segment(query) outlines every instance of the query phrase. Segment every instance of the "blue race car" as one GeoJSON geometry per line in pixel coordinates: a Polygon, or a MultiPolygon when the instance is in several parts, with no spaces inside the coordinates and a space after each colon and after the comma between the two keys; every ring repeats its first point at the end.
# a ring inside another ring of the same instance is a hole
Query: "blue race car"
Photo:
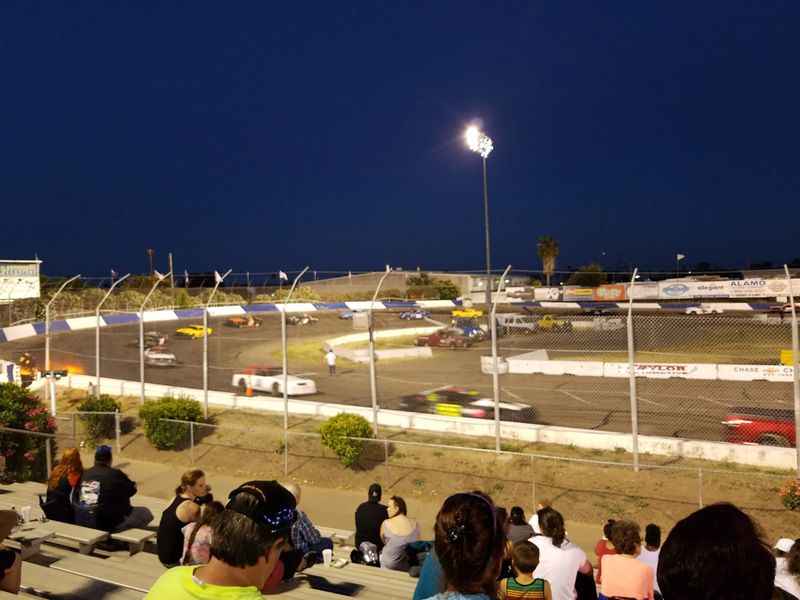
{"type": "Polygon", "coordinates": [[[414,309],[416,310],[406,311],[400,313],[399,318],[405,320],[422,320],[431,317],[431,313],[432,312],[420,309],[414,309]]]}

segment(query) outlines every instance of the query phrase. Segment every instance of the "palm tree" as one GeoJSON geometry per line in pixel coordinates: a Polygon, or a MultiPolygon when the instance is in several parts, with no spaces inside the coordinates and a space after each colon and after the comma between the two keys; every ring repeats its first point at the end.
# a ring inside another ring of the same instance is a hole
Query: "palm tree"
{"type": "Polygon", "coordinates": [[[550,278],[555,269],[556,259],[559,254],[559,246],[557,241],[550,236],[541,236],[538,241],[537,248],[537,253],[542,262],[542,269],[546,278],[546,285],[550,286],[550,278]]]}

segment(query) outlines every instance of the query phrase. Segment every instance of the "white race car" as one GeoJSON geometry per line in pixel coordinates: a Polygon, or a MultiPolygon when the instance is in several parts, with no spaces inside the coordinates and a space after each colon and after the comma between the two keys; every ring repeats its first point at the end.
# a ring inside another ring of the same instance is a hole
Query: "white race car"
{"type": "Polygon", "coordinates": [[[175,366],[177,363],[177,359],[175,355],[164,346],[154,346],[144,351],[145,364],[149,366],[155,366],[162,367],[175,366]]]}
{"type": "Polygon", "coordinates": [[[701,305],[687,307],[685,310],[685,314],[689,315],[692,314],[700,315],[707,314],[722,314],[723,310],[713,305],[699,304],[701,305]]]}
{"type": "MultiPolygon", "coordinates": [[[[282,396],[284,380],[280,367],[250,367],[243,370],[243,372],[234,374],[232,380],[232,385],[244,392],[248,389],[255,391],[267,392],[275,396],[282,396]]],[[[287,387],[289,396],[309,395],[317,392],[316,385],[313,380],[292,375],[288,375],[287,379],[288,383],[287,387]]]]}

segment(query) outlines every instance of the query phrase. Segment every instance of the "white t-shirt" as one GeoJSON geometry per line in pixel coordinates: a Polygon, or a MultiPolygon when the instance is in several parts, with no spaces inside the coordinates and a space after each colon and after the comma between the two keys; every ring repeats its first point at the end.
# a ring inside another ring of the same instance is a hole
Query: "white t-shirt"
{"type": "Polygon", "coordinates": [[[550,538],[543,536],[536,536],[529,540],[538,547],[540,554],[539,563],[533,574],[533,578],[543,578],[551,584],[552,600],[574,600],[577,596],[575,590],[575,584],[579,568],[587,561],[587,556],[581,548],[574,544],[566,542],[560,548],[555,546],[550,538]]]}
{"type": "Polygon", "coordinates": [[[657,579],[657,570],[660,551],[660,547],[658,550],[652,551],[647,550],[643,545],[641,551],[637,559],[641,562],[651,567],[654,575],[654,590],[661,593],[657,579]]]}
{"type": "Polygon", "coordinates": [[[336,355],[333,351],[329,351],[331,352],[326,353],[326,361],[328,366],[335,366],[336,362],[336,355]]]}
{"type": "Polygon", "coordinates": [[[800,586],[795,576],[788,571],[787,559],[784,557],[776,557],[776,571],[774,585],[779,588],[800,599],[800,586]]]}
{"type": "Polygon", "coordinates": [[[529,520],[529,523],[533,529],[535,534],[540,535],[541,533],[541,529],[539,524],[538,513],[535,511],[529,520]]]}

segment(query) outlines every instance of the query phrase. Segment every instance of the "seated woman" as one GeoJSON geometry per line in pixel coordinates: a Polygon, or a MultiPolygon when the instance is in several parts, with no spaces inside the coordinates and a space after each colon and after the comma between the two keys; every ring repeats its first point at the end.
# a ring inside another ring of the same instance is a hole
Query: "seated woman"
{"type": "Polygon", "coordinates": [[[406,545],[419,540],[420,530],[418,523],[407,516],[407,507],[404,499],[398,496],[392,496],[388,504],[388,512],[389,518],[382,523],[380,531],[384,546],[380,554],[380,563],[382,568],[405,571],[409,570],[409,561],[406,551],[406,545]]]}
{"type": "Polygon", "coordinates": [[[84,471],[79,451],[75,448],[68,448],[63,452],[60,460],[51,473],[48,481],[46,499],[42,505],[42,509],[48,519],[63,522],[74,523],[75,519],[73,503],[73,493],[79,485],[84,471]]]}
{"type": "Polygon", "coordinates": [[[210,489],[206,482],[204,471],[195,469],[186,472],[182,475],[180,484],[175,491],[175,496],[169,506],[163,511],[158,530],[157,539],[157,546],[159,558],[163,565],[168,567],[177,566],[181,558],[184,545],[183,527],[199,518],[201,505],[214,499],[209,493],[210,489]]]}

